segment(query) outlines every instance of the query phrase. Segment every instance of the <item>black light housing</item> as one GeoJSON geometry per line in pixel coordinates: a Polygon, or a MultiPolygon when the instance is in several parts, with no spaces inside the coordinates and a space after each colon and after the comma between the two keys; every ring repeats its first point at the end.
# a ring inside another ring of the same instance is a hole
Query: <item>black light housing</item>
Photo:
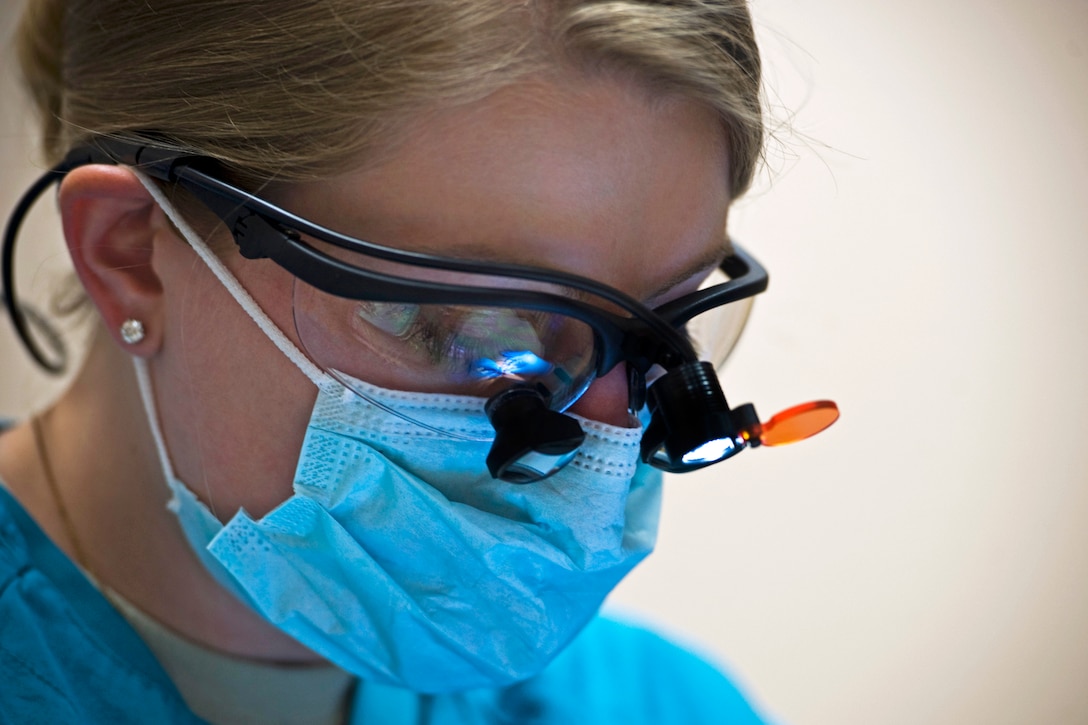
{"type": "Polygon", "coordinates": [[[695,470],[728,458],[744,449],[752,435],[752,421],[759,422],[750,403],[734,411],[730,410],[712,365],[706,362],[690,362],[674,368],[656,381],[648,390],[647,401],[651,419],[642,439],[641,454],[643,461],[670,472],[681,472],[695,470]]]}

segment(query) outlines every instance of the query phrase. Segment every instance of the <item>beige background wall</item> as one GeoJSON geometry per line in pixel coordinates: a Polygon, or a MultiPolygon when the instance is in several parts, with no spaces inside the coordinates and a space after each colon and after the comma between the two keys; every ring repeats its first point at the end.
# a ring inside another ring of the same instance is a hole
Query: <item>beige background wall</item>
{"type": "MultiPolygon", "coordinates": [[[[917,0],[911,4],[861,0],[755,0],[776,114],[793,122],[771,151],[773,185],[766,183],[734,213],[734,234],[768,265],[773,278],[724,380],[732,402],[755,401],[764,415],[810,397],[835,397],[845,413],[838,427],[815,440],[786,449],[753,451],[714,469],[670,481],[659,551],[613,596],[616,607],[653,619],[725,660],[751,693],[782,721],[818,725],[1088,723],[1088,451],[1082,439],[1088,431],[1088,244],[1088,4],[1080,0],[917,0]]],[[[34,174],[21,109],[0,103],[0,199],[6,209],[34,174]]],[[[38,377],[24,361],[3,320],[0,334],[0,414],[18,414],[44,396],[38,377]]],[[[25,288],[43,289],[53,250],[22,262],[25,288]]]]}

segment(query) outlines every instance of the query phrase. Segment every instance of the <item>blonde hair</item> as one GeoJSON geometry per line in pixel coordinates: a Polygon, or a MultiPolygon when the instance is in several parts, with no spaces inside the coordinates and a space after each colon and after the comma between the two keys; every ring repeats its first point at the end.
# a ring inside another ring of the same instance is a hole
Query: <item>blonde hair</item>
{"type": "Polygon", "coordinates": [[[430,107],[480,98],[531,73],[562,65],[585,71],[618,72],[707,104],[719,112],[730,150],[730,183],[734,198],[748,189],[760,157],[763,140],[759,55],[745,0],[263,0],[28,0],[17,35],[17,51],[24,79],[42,119],[45,161],[57,162],[69,148],[98,134],[135,136],[152,133],[179,149],[217,158],[242,182],[313,179],[343,171],[348,160],[380,152],[407,118],[430,107]]]}

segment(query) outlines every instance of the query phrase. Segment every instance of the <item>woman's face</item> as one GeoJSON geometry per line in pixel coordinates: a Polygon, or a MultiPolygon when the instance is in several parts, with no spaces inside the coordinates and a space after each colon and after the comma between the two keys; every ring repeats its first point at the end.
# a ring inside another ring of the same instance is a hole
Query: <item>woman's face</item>
{"type": "MultiPolygon", "coordinates": [[[[560,270],[592,278],[654,305],[693,289],[726,253],[725,230],[729,200],[727,151],[718,115],[690,101],[651,95],[638,85],[607,78],[567,79],[563,83],[540,80],[508,87],[479,102],[418,117],[379,165],[366,165],[334,178],[280,189],[273,199],[293,212],[335,230],[389,246],[457,257],[497,260],[560,270]]],[[[294,462],[286,454],[297,455],[314,395],[313,386],[287,363],[235,305],[225,321],[208,328],[208,296],[220,296],[212,279],[204,292],[190,290],[186,327],[202,326],[212,338],[188,356],[186,377],[207,379],[224,394],[247,396],[229,415],[246,417],[270,439],[244,448],[263,458],[265,473],[283,472],[270,487],[225,493],[224,509],[239,503],[255,514],[289,496],[294,462]]],[[[298,344],[292,310],[292,277],[272,264],[234,258],[228,265],[281,329],[298,344]]],[[[628,425],[626,375],[620,368],[594,383],[571,411],[589,418],[620,425],[628,425]]],[[[397,367],[378,359],[366,370],[370,383],[397,388],[397,367]]],[[[179,471],[184,481],[200,473],[179,471]]],[[[191,435],[182,445],[198,443],[191,435]]]]}
{"type": "MultiPolygon", "coordinates": [[[[461,258],[477,258],[563,270],[601,281],[651,304],[691,289],[723,256],[728,172],[721,127],[713,113],[674,99],[653,101],[638,88],[601,80],[562,86],[540,82],[510,88],[481,103],[420,118],[407,131],[408,141],[380,166],[359,169],[327,182],[292,187],[281,201],[290,208],[325,226],[385,245],[461,258]]],[[[359,317],[343,312],[333,320],[319,319],[311,326],[336,332],[323,336],[322,352],[343,340],[338,367],[378,385],[394,389],[441,390],[441,382],[426,380],[426,363],[413,370],[410,345],[393,346],[384,360],[379,345],[367,345],[363,339],[390,338],[379,331],[367,337],[359,328],[375,329],[370,320],[352,329],[339,318],[359,317]]],[[[622,425],[628,422],[625,382],[603,398],[598,390],[575,410],[589,417],[622,425]]],[[[387,328],[398,323],[394,313],[376,323],[387,328]]],[[[443,279],[453,275],[420,270],[420,276],[443,279]]],[[[358,304],[335,304],[336,311],[355,310],[358,304]]],[[[296,323],[306,310],[296,296],[296,323]]],[[[492,391],[442,390],[488,396],[492,391]]],[[[530,335],[505,334],[519,340],[530,335]]],[[[613,378],[623,383],[622,369],[613,378]]]]}

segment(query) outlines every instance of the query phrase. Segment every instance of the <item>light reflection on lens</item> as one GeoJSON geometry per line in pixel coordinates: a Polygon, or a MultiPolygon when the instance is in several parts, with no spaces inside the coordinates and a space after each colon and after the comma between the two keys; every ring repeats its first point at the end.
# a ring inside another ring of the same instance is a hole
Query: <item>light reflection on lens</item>
{"type": "Polygon", "coordinates": [[[475,368],[477,376],[487,379],[503,377],[521,380],[526,375],[543,375],[552,371],[554,366],[531,351],[525,350],[503,352],[498,359],[481,358],[475,361],[475,368]]]}

